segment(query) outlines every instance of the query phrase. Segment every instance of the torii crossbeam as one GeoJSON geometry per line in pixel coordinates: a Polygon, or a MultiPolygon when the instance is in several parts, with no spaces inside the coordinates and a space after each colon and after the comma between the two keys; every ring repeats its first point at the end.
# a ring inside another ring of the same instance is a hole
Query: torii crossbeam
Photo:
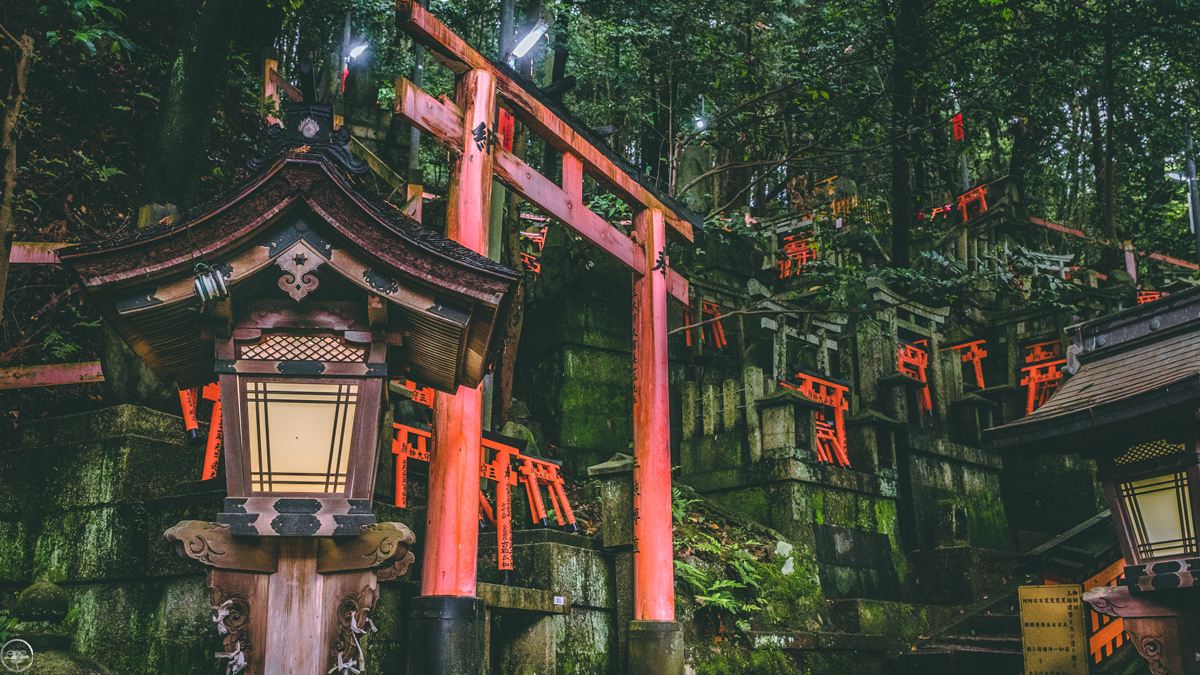
{"type": "MultiPolygon", "coordinates": [[[[667,340],[667,296],[688,302],[688,283],[666,264],[666,236],[691,242],[693,225],[685,211],[638,180],[637,174],[562,116],[510,68],[486,59],[413,0],[398,0],[397,25],[457,75],[455,100],[433,98],[402,77],[396,84],[395,113],[448,146],[455,154],[447,216],[447,236],[479,252],[487,253],[492,178],[500,180],[573,232],[625,265],[633,274],[634,370],[634,623],[631,627],[630,672],[683,673],[682,642],[674,614],[667,340]],[[498,105],[563,154],[562,185],[555,183],[494,142],[498,105]],[[633,207],[635,231],[632,239],[588,209],[582,201],[584,173],[633,207]]],[[[412,634],[422,672],[452,672],[446,667],[473,667],[454,631],[471,632],[471,615],[483,611],[476,594],[477,510],[481,392],[462,389],[455,396],[438,396],[429,486],[428,526],[423,564],[422,597],[416,605],[412,634]]]]}

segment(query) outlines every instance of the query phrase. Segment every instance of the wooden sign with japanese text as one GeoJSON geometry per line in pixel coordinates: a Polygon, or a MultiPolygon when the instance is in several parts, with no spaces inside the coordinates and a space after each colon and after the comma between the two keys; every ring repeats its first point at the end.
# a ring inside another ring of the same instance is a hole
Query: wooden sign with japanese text
{"type": "Polygon", "coordinates": [[[1089,662],[1088,641],[1084,626],[1085,610],[1082,603],[1083,585],[1046,585],[1042,586],[1023,586],[1019,588],[1019,600],[1025,675],[1087,675],[1089,662]]]}

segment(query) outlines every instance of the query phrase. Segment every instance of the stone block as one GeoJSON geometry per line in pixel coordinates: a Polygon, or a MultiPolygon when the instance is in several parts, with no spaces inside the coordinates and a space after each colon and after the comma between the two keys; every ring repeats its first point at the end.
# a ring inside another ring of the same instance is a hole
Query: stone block
{"type": "Polygon", "coordinates": [[[0,520],[0,584],[11,586],[13,590],[20,590],[34,578],[29,566],[29,550],[33,543],[28,524],[21,520],[0,520]]]}
{"type": "Polygon", "coordinates": [[[492,661],[491,672],[509,673],[513,675],[538,675],[555,672],[557,657],[554,621],[551,617],[508,614],[498,615],[493,612],[489,629],[489,650],[492,661]]]}
{"type": "Polygon", "coordinates": [[[122,673],[169,673],[173,675],[210,675],[217,671],[218,662],[212,655],[221,644],[211,617],[209,593],[202,573],[188,576],[154,581],[130,581],[66,586],[73,594],[72,606],[77,613],[74,638],[76,650],[122,673]]]}
{"type": "Polygon", "coordinates": [[[619,453],[607,462],[589,467],[588,474],[599,482],[600,498],[602,513],[601,533],[604,547],[631,547],[633,543],[633,457],[619,453]]]}
{"type": "Polygon", "coordinates": [[[699,436],[701,432],[701,417],[699,413],[701,404],[698,385],[694,382],[688,381],[680,384],[681,398],[682,436],[685,441],[699,436]]]}
{"type": "Polygon", "coordinates": [[[742,421],[743,417],[742,394],[737,380],[725,380],[722,387],[722,408],[723,426],[726,433],[740,435],[743,427],[742,421]]]}
{"type": "Polygon", "coordinates": [[[919,637],[930,635],[934,629],[959,616],[957,608],[948,606],[921,605],[899,602],[858,598],[832,601],[829,605],[830,618],[837,629],[844,632],[886,636],[899,638],[906,642],[915,642],[919,637]]]}
{"type": "MultiPolygon", "coordinates": [[[[36,482],[42,494],[41,506],[48,509],[84,508],[104,504],[131,503],[167,497],[176,494],[178,484],[199,480],[204,460],[204,450],[133,435],[127,435],[22,450],[40,458],[36,472],[30,475],[31,482],[36,482]]],[[[213,482],[224,488],[222,478],[213,482]]]]}
{"type": "Polygon", "coordinates": [[[598,609],[574,608],[569,615],[558,615],[549,620],[554,629],[555,647],[555,666],[553,671],[538,671],[538,675],[545,672],[561,675],[607,675],[617,671],[611,663],[611,653],[609,647],[613,642],[614,630],[612,613],[598,609]]]}
{"type": "Polygon", "coordinates": [[[915,551],[912,555],[922,601],[932,604],[971,604],[982,599],[1013,574],[1018,558],[1014,552],[962,546],[915,551]]]}
{"type": "MultiPolygon", "coordinates": [[[[614,602],[614,581],[610,561],[607,555],[597,550],[550,539],[532,542],[520,536],[525,532],[514,533],[513,562],[514,568],[508,576],[510,584],[544,590],[557,595],[570,595],[573,609],[588,608],[611,610],[614,602]]],[[[501,578],[496,563],[496,550],[493,544],[480,548],[479,581],[498,584],[501,578]]],[[[578,539],[581,544],[588,541],[573,535],[545,530],[558,537],[578,539]]]]}
{"type": "Polygon", "coordinates": [[[705,385],[703,389],[702,402],[702,426],[703,432],[706,437],[710,437],[724,430],[724,426],[720,408],[717,401],[717,389],[712,385],[705,385]]]}
{"type": "Polygon", "coordinates": [[[122,436],[139,436],[180,445],[185,445],[185,428],[181,417],[134,405],[118,405],[95,411],[25,423],[22,430],[22,446],[26,448],[68,444],[122,436]]]}

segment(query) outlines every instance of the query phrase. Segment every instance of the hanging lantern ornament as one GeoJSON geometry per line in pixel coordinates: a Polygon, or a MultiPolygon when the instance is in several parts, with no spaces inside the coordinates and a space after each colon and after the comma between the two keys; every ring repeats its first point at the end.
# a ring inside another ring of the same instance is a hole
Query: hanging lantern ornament
{"type": "Polygon", "coordinates": [[[229,292],[222,273],[203,263],[198,263],[195,268],[194,294],[200,299],[200,308],[202,312],[210,308],[212,304],[229,297],[229,292]]]}

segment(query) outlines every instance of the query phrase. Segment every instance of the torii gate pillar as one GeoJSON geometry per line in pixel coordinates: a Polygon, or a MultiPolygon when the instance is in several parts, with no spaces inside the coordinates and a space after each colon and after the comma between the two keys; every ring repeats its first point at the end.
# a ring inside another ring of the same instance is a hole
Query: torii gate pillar
{"type": "MultiPolygon", "coordinates": [[[[456,395],[437,395],[429,480],[426,547],[423,558],[421,595],[413,600],[408,672],[426,675],[478,675],[484,662],[486,619],[484,601],[476,596],[478,529],[478,504],[482,399],[480,390],[461,388],[456,395]]],[[[492,151],[487,142],[477,143],[471,131],[481,124],[491,129],[496,114],[494,75],[478,68],[462,74],[456,85],[456,101],[464,112],[462,152],[457,159],[447,207],[447,237],[483,255],[488,254],[490,202],[493,173],[492,151]]]]}
{"type": "Polygon", "coordinates": [[[667,268],[665,256],[666,237],[662,210],[644,208],[635,217],[636,235],[645,252],[647,274],[633,274],[634,352],[633,386],[634,400],[634,619],[628,627],[629,675],[683,674],[684,670],[684,650],[681,624],[675,621],[669,402],[667,336],[667,268]]]}
{"type": "MultiPolygon", "coordinates": [[[[684,675],[682,633],[674,612],[666,304],[668,295],[686,303],[689,296],[686,280],[666,266],[665,249],[667,229],[682,240],[692,241],[692,225],[626,168],[564,120],[510,70],[483,57],[413,0],[397,0],[397,26],[429,49],[431,55],[460,77],[454,103],[433,98],[403,78],[397,80],[395,111],[406,120],[459,153],[448,211],[448,236],[483,253],[486,249],[491,174],[572,232],[632,270],[634,282],[635,368],[635,493],[634,616],[627,633],[630,675],[684,675]],[[514,116],[563,155],[562,183],[555,183],[500,146],[490,148],[497,97],[514,116]],[[584,172],[636,210],[637,242],[587,208],[583,200],[584,172]]],[[[470,642],[483,633],[482,621],[471,618],[480,604],[475,597],[476,511],[478,482],[479,394],[460,391],[455,397],[439,397],[430,480],[430,500],[422,594],[415,604],[410,673],[476,673],[483,654],[470,642]]]]}

